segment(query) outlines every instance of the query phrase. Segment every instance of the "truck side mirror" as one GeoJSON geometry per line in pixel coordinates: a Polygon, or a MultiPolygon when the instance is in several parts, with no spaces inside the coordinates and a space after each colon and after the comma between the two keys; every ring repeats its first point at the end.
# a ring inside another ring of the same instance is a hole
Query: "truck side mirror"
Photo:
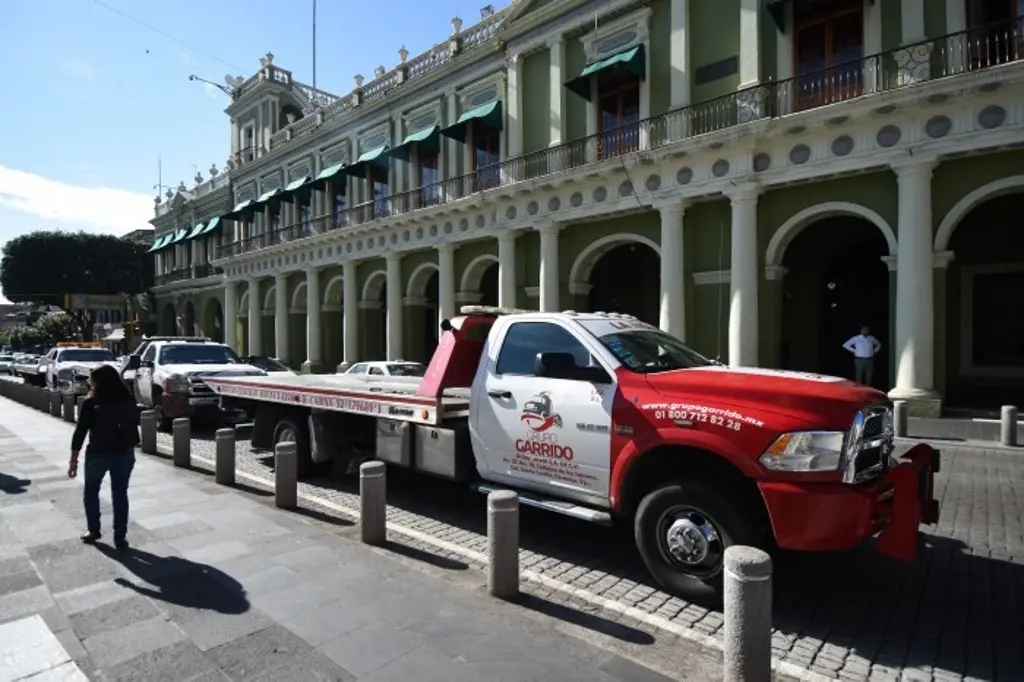
{"type": "Polygon", "coordinates": [[[136,370],[140,367],[141,361],[141,357],[137,355],[130,355],[126,365],[126,369],[131,370],[136,370]]]}
{"type": "Polygon", "coordinates": [[[575,358],[571,353],[557,352],[543,352],[537,354],[534,366],[534,374],[539,377],[583,381],[591,383],[611,383],[611,379],[603,368],[595,366],[578,366],[575,358]]]}
{"type": "Polygon", "coordinates": [[[153,361],[149,360],[151,361],[141,361],[139,365],[140,368],[147,368],[151,369],[155,366],[154,365],[153,361]]]}

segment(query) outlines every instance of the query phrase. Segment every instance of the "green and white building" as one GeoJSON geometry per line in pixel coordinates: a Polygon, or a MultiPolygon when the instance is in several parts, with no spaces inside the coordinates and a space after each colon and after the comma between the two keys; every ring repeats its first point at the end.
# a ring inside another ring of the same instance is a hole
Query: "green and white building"
{"type": "Polygon", "coordinates": [[[853,363],[841,344],[867,323],[884,345],[874,382],[922,414],[936,414],[943,405],[981,407],[1012,401],[1024,377],[1024,0],[519,0],[500,12],[486,7],[475,25],[452,18],[449,36],[420,56],[399,49],[397,65],[355,78],[354,89],[338,96],[301,84],[268,53],[256,75],[236,81],[230,106],[231,158],[223,172],[157,199],[154,246],[161,331],[205,333],[248,353],[274,355],[306,371],[333,371],[338,364],[383,358],[427,359],[437,339],[437,322],[470,302],[536,309],[623,311],[659,325],[705,354],[728,362],[850,375],[853,363]]]}

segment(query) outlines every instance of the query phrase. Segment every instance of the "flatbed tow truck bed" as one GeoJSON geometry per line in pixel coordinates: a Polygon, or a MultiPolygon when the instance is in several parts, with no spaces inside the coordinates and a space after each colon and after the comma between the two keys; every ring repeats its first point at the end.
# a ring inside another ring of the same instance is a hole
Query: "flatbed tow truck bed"
{"type": "Polygon", "coordinates": [[[222,398],[271,402],[280,404],[301,406],[320,410],[352,413],[434,426],[441,425],[446,419],[469,416],[470,388],[446,389],[440,398],[417,396],[421,379],[383,379],[337,375],[309,375],[273,377],[220,377],[206,383],[222,398]]]}

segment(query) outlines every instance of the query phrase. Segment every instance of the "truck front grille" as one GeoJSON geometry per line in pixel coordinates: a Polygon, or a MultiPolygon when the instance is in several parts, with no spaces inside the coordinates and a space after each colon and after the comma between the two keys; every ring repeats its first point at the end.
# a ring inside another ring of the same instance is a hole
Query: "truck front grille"
{"type": "Polygon", "coordinates": [[[849,434],[846,448],[843,481],[847,483],[860,483],[880,476],[887,471],[890,457],[894,447],[893,435],[892,407],[888,404],[881,404],[867,407],[858,412],[849,434]]]}

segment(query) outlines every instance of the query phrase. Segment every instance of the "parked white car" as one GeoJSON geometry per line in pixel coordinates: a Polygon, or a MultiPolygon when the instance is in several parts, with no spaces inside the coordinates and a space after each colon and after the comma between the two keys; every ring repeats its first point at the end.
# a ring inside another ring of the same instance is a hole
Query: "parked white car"
{"type": "Polygon", "coordinates": [[[14,357],[12,354],[0,354],[0,373],[5,374],[13,374],[14,357]]]}
{"type": "Polygon", "coordinates": [[[427,367],[421,363],[397,360],[395,361],[376,361],[356,363],[347,369],[344,374],[399,377],[424,377],[427,367]]]}

